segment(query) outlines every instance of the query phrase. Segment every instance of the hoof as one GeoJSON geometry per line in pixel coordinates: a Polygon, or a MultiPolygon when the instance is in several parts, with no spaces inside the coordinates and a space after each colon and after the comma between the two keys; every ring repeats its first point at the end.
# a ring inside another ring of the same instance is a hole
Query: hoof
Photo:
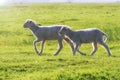
{"type": "Polygon", "coordinates": [[[86,54],[83,54],[83,56],[86,56],[86,54]]]}
{"type": "Polygon", "coordinates": [[[40,56],[42,56],[42,54],[37,54],[40,56]]]}
{"type": "Polygon", "coordinates": [[[85,52],[84,54],[83,52],[82,55],[86,56],[85,52]]]}
{"type": "Polygon", "coordinates": [[[111,54],[107,56],[113,56],[111,54]]]}
{"type": "Polygon", "coordinates": [[[54,54],[54,56],[57,56],[57,54],[54,54]]]}
{"type": "Polygon", "coordinates": [[[40,52],[36,51],[37,54],[40,54],[38,53],[40,52]]]}
{"type": "Polygon", "coordinates": [[[92,56],[94,56],[94,54],[89,55],[92,56]]]}
{"type": "Polygon", "coordinates": [[[75,56],[75,54],[72,55],[75,56]]]}

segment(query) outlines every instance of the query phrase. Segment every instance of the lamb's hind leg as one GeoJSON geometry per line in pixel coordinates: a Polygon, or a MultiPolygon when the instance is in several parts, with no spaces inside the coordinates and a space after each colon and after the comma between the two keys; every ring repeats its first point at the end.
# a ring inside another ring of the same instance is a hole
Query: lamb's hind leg
{"type": "Polygon", "coordinates": [[[63,47],[62,40],[64,39],[58,39],[59,49],[55,52],[54,56],[58,55],[59,53],[63,47]]]}
{"type": "Polygon", "coordinates": [[[78,51],[79,45],[82,45],[80,43],[76,43],[75,50],[74,48],[73,56],[77,55],[76,54],[77,49],[78,51]]]}
{"type": "Polygon", "coordinates": [[[106,46],[108,45],[104,43],[104,42],[99,44],[103,45],[101,46],[105,46],[104,47],[107,51],[109,56],[113,55],[112,54],[108,46],[106,46]]]}
{"type": "Polygon", "coordinates": [[[45,40],[43,40],[41,45],[41,49],[39,54],[42,55],[43,50],[44,46],[45,40]]]}
{"type": "Polygon", "coordinates": [[[98,48],[97,46],[97,42],[93,42],[92,44],[93,48],[93,50],[90,55],[92,55],[90,56],[94,55],[98,48]]]}
{"type": "Polygon", "coordinates": [[[74,45],[72,41],[68,38],[64,38],[64,39],[71,47],[73,53],[74,51],[74,45]]]}

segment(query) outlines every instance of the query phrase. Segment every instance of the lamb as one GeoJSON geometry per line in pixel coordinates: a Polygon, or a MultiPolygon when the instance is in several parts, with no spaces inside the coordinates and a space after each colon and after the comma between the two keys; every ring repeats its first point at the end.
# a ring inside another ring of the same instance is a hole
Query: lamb
{"type": "Polygon", "coordinates": [[[64,36],[65,35],[69,37],[76,45],[74,51],[73,50],[73,55],[77,54],[76,53],[77,50],[80,54],[85,55],[87,55],[79,50],[79,49],[82,43],[92,43],[93,48],[93,52],[92,50],[91,55],[95,55],[94,54],[97,50],[98,49],[97,44],[98,43],[102,45],[103,47],[104,45],[104,47],[107,51],[109,56],[111,56],[112,55],[110,50],[106,43],[105,43],[108,39],[108,35],[101,31],[100,29],[94,28],[87,29],[74,31],[72,30],[68,27],[62,27],[58,33],[60,34],[58,35],[64,36]],[[104,41],[103,39],[103,35],[107,37],[106,38],[104,41]]]}
{"type": "Polygon", "coordinates": [[[23,28],[29,28],[32,32],[35,37],[36,35],[36,40],[34,40],[34,43],[33,41],[35,51],[38,55],[42,55],[43,50],[45,41],[48,40],[58,40],[59,47],[57,51],[56,51],[54,55],[58,55],[62,48],[63,48],[63,43],[62,45],[63,38],[68,44],[69,42],[70,47],[71,46],[73,52],[74,50],[74,46],[72,42],[69,38],[65,37],[60,37],[62,36],[58,35],[58,31],[60,30],[63,25],[56,25],[47,27],[43,26],[38,26],[36,22],[32,20],[28,19],[28,21],[27,19],[23,26],[25,27],[23,28]],[[41,48],[40,52],[38,52],[36,45],[38,42],[39,42],[42,41],[41,48]]]}

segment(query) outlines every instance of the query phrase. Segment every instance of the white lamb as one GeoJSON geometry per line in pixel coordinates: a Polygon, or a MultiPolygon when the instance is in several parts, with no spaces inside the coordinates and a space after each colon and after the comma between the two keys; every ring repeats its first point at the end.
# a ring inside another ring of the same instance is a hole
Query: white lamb
{"type": "Polygon", "coordinates": [[[24,24],[24,28],[28,28],[34,33],[32,34],[36,36],[36,40],[33,42],[34,46],[34,48],[37,54],[42,55],[44,44],[46,40],[58,40],[59,48],[55,53],[54,55],[56,55],[60,52],[63,47],[62,40],[63,42],[63,38],[67,43],[69,43],[72,49],[72,51],[74,51],[74,47],[72,42],[69,38],[65,37],[60,37],[62,36],[58,35],[58,31],[60,30],[63,25],[59,25],[51,26],[47,27],[49,26],[45,27],[47,26],[38,26],[35,21],[31,20],[26,20],[26,22],[24,24]],[[39,42],[42,41],[42,45],[41,50],[39,53],[36,46],[37,41],[38,42],[39,42]]]}
{"type": "Polygon", "coordinates": [[[104,45],[104,47],[107,51],[109,56],[111,56],[111,52],[106,43],[104,43],[106,42],[108,38],[107,34],[106,34],[100,30],[95,28],[86,29],[84,30],[80,30],[74,31],[72,30],[68,27],[62,27],[59,32],[59,35],[64,36],[65,35],[69,37],[76,45],[74,50],[73,55],[75,55],[76,51],[77,51],[82,54],[85,55],[87,55],[79,50],[79,49],[82,43],[92,43],[93,47],[93,52],[92,50],[91,55],[95,55],[94,54],[97,50],[97,43],[101,44],[103,47],[104,45]],[[103,39],[103,35],[107,36],[106,37],[106,40],[104,41],[103,39]]]}

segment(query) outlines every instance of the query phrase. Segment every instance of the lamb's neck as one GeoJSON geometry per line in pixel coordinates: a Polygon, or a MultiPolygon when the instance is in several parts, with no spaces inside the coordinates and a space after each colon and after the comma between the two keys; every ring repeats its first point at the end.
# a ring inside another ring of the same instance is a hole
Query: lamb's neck
{"type": "Polygon", "coordinates": [[[36,32],[39,28],[37,25],[36,26],[32,26],[30,29],[33,33],[37,33],[36,32]]]}
{"type": "Polygon", "coordinates": [[[70,29],[68,34],[65,34],[70,38],[72,39],[74,34],[74,31],[71,30],[70,29]]]}

